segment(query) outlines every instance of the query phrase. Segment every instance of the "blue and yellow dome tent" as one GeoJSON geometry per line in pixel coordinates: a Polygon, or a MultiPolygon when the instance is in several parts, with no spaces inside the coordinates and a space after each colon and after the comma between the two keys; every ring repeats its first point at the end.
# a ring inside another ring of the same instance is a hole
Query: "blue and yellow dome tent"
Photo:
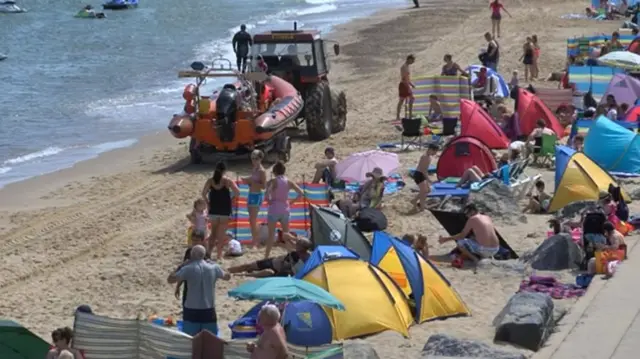
{"type": "Polygon", "coordinates": [[[373,334],[387,330],[394,330],[408,338],[408,328],[413,322],[411,310],[404,293],[386,273],[372,264],[353,257],[321,256],[322,260],[318,265],[310,269],[306,267],[301,271],[303,279],[319,286],[338,298],[345,308],[344,312],[324,307],[323,308],[331,324],[333,340],[339,340],[353,338],[373,334]]]}
{"type": "Polygon", "coordinates": [[[604,169],[610,171],[636,174],[640,172],[640,139],[637,133],[628,129],[601,115],[595,121],[590,127],[584,143],[584,153],[591,159],[604,169]]]}
{"type": "Polygon", "coordinates": [[[420,323],[431,320],[448,318],[449,317],[471,315],[469,310],[446,278],[426,259],[417,253],[408,245],[384,232],[375,232],[374,235],[371,262],[387,273],[402,290],[407,297],[411,296],[415,302],[416,321],[420,323]]]}
{"type": "MultiPolygon", "coordinates": [[[[548,212],[554,212],[573,202],[587,200],[598,200],[600,191],[608,192],[609,184],[618,185],[611,175],[583,153],[574,150],[566,146],[556,146],[555,159],[556,163],[555,176],[555,192],[548,209],[548,212]]],[[[622,190],[622,197],[626,202],[630,202],[630,197],[622,190]]]]}

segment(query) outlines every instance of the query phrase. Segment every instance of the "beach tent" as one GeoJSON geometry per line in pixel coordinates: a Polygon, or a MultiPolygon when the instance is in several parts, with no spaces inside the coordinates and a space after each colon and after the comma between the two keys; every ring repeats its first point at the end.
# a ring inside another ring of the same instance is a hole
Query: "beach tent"
{"type": "Polygon", "coordinates": [[[416,253],[412,247],[384,232],[379,231],[374,234],[371,262],[389,275],[403,291],[407,297],[411,296],[415,303],[415,316],[416,322],[421,323],[429,320],[440,319],[456,316],[463,316],[470,315],[469,310],[447,280],[429,260],[416,253]]]}
{"type": "MultiPolygon", "coordinates": [[[[592,200],[598,200],[600,191],[608,192],[610,183],[617,187],[618,185],[615,180],[602,168],[583,153],[577,152],[570,148],[565,146],[556,146],[555,159],[556,157],[555,172],[555,192],[548,209],[549,212],[554,212],[575,201],[592,200]]],[[[624,193],[621,194],[627,202],[630,198],[624,193]]],[[[592,128],[589,134],[595,129],[592,128]]]]}
{"type": "Polygon", "coordinates": [[[449,177],[461,177],[465,170],[475,165],[486,174],[495,170],[497,166],[495,159],[489,148],[480,139],[470,136],[458,136],[450,141],[443,150],[437,164],[436,173],[439,179],[443,179],[449,177]]]}
{"type": "Polygon", "coordinates": [[[607,95],[613,95],[615,98],[617,103],[620,104],[625,103],[630,106],[634,105],[639,97],[640,99],[640,80],[624,73],[618,73],[613,76],[603,97],[601,98],[600,103],[605,103],[607,95]]]}
{"type": "Polygon", "coordinates": [[[471,89],[468,77],[458,76],[426,76],[424,77],[416,77],[413,81],[415,88],[413,91],[415,98],[413,109],[413,116],[421,115],[428,116],[430,106],[429,103],[429,96],[433,94],[437,96],[441,105],[444,118],[459,118],[460,112],[459,103],[460,99],[471,99],[471,89]]]}
{"type": "Polygon", "coordinates": [[[301,270],[296,273],[295,278],[301,279],[307,274],[327,260],[332,259],[344,258],[347,259],[359,259],[359,256],[354,252],[344,246],[334,245],[320,245],[315,248],[301,270]]]}
{"type": "Polygon", "coordinates": [[[407,337],[408,333],[408,328],[412,322],[412,314],[408,303],[402,291],[384,271],[368,262],[356,259],[344,258],[326,260],[306,274],[303,279],[319,286],[326,290],[337,298],[344,304],[345,310],[340,311],[329,308],[323,308],[331,322],[333,330],[333,340],[340,340],[372,334],[387,330],[393,330],[407,337]]]}
{"type": "Polygon", "coordinates": [[[547,127],[553,130],[556,134],[558,138],[564,137],[565,133],[564,128],[555,116],[539,98],[525,89],[519,88],[516,104],[520,134],[527,136],[536,128],[536,123],[539,119],[543,119],[545,122],[547,127]]]}
{"type": "Polygon", "coordinates": [[[463,98],[460,102],[461,116],[460,114],[461,130],[461,136],[472,136],[480,140],[491,149],[507,149],[510,143],[509,139],[491,116],[477,103],[463,98]]]}
{"type": "Polygon", "coordinates": [[[315,247],[325,245],[342,245],[349,248],[364,260],[369,260],[371,252],[371,245],[367,239],[351,220],[347,218],[340,212],[327,208],[315,206],[311,206],[311,238],[315,247]]]}
{"type": "MultiPolygon", "coordinates": [[[[495,82],[497,85],[496,93],[495,93],[497,97],[508,98],[510,93],[509,87],[507,83],[503,77],[496,71],[490,68],[486,68],[487,70],[487,76],[494,78],[495,82]]],[[[484,67],[481,65],[470,65],[465,71],[470,74],[470,82],[473,83],[477,78],[477,73],[484,67]]]]}
{"type": "MultiPolygon", "coordinates": [[[[467,218],[465,214],[460,212],[453,212],[434,210],[429,210],[450,236],[461,232],[466,224],[467,218]]],[[[498,259],[517,259],[519,258],[517,254],[503,238],[496,229],[496,234],[498,237],[500,244],[500,251],[495,258],[498,259]]]]}
{"type": "Polygon", "coordinates": [[[640,105],[636,105],[632,107],[624,114],[623,120],[629,122],[639,122],[640,116],[640,105]]]}
{"type": "Polygon", "coordinates": [[[18,323],[10,320],[0,320],[0,358],[5,359],[40,359],[45,357],[50,347],[48,343],[32,332],[18,323]]]}
{"type": "Polygon", "coordinates": [[[637,133],[626,128],[609,119],[604,116],[599,116],[591,126],[585,140],[584,149],[584,153],[592,160],[607,171],[611,171],[629,173],[640,173],[640,141],[637,133]]]}

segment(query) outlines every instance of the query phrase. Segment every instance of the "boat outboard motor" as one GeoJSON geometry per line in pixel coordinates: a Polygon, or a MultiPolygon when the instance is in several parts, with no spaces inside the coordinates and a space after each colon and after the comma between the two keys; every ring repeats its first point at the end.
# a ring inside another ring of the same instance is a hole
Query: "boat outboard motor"
{"type": "Polygon", "coordinates": [[[237,98],[238,94],[235,85],[231,84],[227,84],[222,89],[216,101],[217,123],[217,131],[221,141],[226,142],[230,142],[234,140],[235,134],[237,103],[237,98]]]}

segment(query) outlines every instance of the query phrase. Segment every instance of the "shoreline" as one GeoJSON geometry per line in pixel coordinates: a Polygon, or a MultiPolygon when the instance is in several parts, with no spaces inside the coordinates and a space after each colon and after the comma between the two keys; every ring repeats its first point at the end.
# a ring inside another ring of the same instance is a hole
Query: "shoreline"
{"type": "MultiPolygon", "coordinates": [[[[188,157],[184,140],[176,140],[162,130],[148,136],[132,147],[111,151],[67,169],[8,185],[0,190],[0,228],[4,241],[0,241],[0,251],[6,254],[5,263],[0,265],[0,291],[12,294],[0,294],[0,310],[44,337],[55,327],[71,324],[73,311],[79,304],[89,304],[98,315],[131,318],[141,315],[178,315],[181,308],[165,278],[180,260],[184,247],[184,216],[214,165],[181,166],[188,157]],[[28,309],[23,306],[25,299],[32,302],[28,309]]],[[[288,165],[288,177],[298,180],[307,175],[325,146],[333,146],[342,157],[354,152],[369,149],[382,141],[399,141],[400,135],[390,124],[397,98],[398,69],[408,53],[414,53],[418,60],[412,69],[414,76],[439,73],[443,55],[450,52],[462,67],[477,62],[477,51],[489,20],[485,4],[460,1],[439,1],[414,9],[387,10],[334,27],[327,37],[341,43],[341,55],[332,59],[331,83],[347,93],[349,112],[346,131],[321,142],[294,141],[292,158],[288,165]]],[[[403,355],[418,356],[429,335],[439,333],[488,342],[492,340],[492,320],[516,289],[523,275],[495,268],[474,274],[438,264],[438,268],[451,283],[471,310],[473,316],[426,323],[410,327],[410,339],[389,331],[367,337],[382,359],[403,355]]],[[[543,41],[542,74],[563,65],[565,38],[581,34],[588,24],[596,31],[611,31],[612,23],[560,20],[560,14],[584,7],[579,1],[557,3],[551,0],[537,0],[526,5],[513,1],[504,4],[515,17],[505,21],[501,45],[505,47],[501,64],[503,75],[519,66],[520,39],[534,31],[543,41]]],[[[400,236],[405,233],[428,233],[433,253],[443,253],[451,248],[437,244],[434,236],[444,231],[430,214],[408,216],[410,192],[406,190],[384,200],[390,233],[400,236]]],[[[500,222],[495,223],[518,254],[534,248],[544,239],[547,216],[527,216],[527,221],[516,226],[500,222]]],[[[227,291],[242,282],[244,278],[233,278],[230,282],[218,283],[216,297],[223,338],[229,338],[227,323],[245,312],[254,303],[234,301],[226,296],[227,291]]],[[[401,169],[403,173],[417,162],[420,150],[401,154],[401,169]]],[[[237,259],[225,259],[224,267],[259,259],[262,253],[252,251],[237,259]]],[[[231,171],[246,172],[247,164],[230,166],[231,171]]],[[[543,180],[553,183],[553,173],[544,171],[543,180]]],[[[568,273],[559,272],[558,276],[568,280],[568,273]]]]}

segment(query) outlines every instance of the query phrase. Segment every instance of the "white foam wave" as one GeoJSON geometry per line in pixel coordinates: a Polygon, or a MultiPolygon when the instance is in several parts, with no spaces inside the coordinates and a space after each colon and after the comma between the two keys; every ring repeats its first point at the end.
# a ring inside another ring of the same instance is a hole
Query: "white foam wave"
{"type": "Polygon", "coordinates": [[[36,159],[41,158],[52,156],[64,151],[64,149],[59,147],[49,147],[45,149],[40,151],[39,151],[20,156],[15,158],[4,161],[2,165],[13,165],[31,161],[36,159]]]}
{"type": "Polygon", "coordinates": [[[311,5],[332,4],[336,1],[334,0],[305,0],[304,2],[311,5]]]}
{"type": "Polygon", "coordinates": [[[301,16],[316,14],[319,14],[336,10],[337,6],[333,4],[322,4],[324,5],[315,6],[311,8],[301,10],[297,11],[296,15],[301,16]]]}
{"type": "Polygon", "coordinates": [[[0,167],[0,175],[8,172],[12,170],[12,168],[10,167],[0,167]]]}

